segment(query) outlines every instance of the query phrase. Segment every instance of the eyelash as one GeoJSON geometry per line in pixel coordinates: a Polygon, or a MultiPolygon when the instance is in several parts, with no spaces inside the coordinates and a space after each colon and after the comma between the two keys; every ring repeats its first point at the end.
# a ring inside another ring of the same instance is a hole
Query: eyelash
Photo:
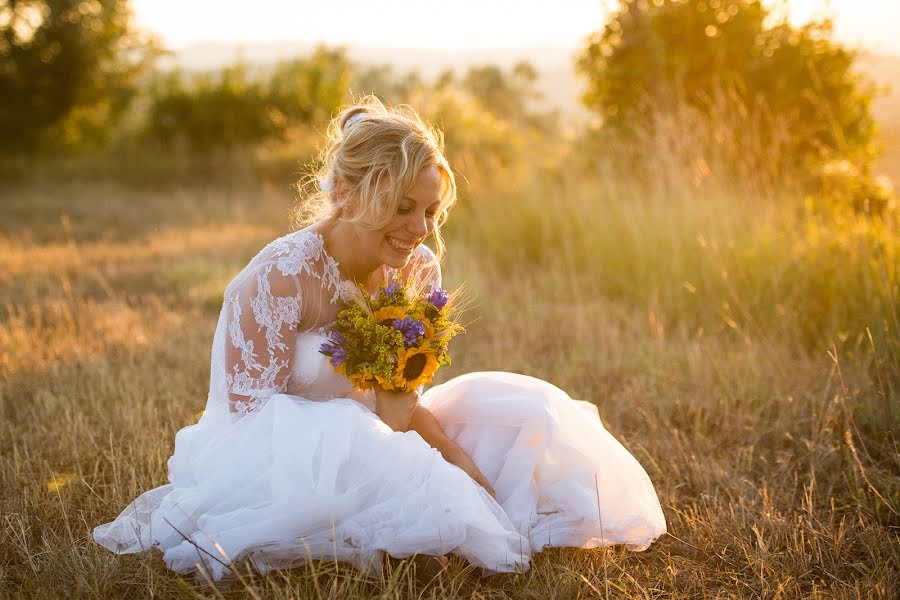
{"type": "MultiPolygon", "coordinates": [[[[411,209],[406,207],[398,207],[397,212],[398,215],[408,215],[411,209]]],[[[426,217],[430,219],[434,219],[436,215],[435,211],[434,212],[426,213],[426,217]]]]}

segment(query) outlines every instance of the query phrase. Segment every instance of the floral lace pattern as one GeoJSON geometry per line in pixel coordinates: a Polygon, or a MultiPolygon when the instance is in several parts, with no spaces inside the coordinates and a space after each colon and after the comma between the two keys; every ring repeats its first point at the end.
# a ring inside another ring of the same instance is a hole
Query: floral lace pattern
{"type": "Polygon", "coordinates": [[[323,239],[314,231],[304,230],[276,239],[256,256],[227,289],[221,319],[226,319],[230,348],[225,348],[225,392],[246,398],[233,400],[233,411],[245,414],[259,407],[270,397],[285,390],[289,376],[293,341],[300,326],[303,312],[302,283],[303,279],[315,279],[323,289],[336,291],[329,301],[335,303],[340,297],[341,278],[337,263],[325,252],[323,239]]]}
{"type": "MultiPolygon", "coordinates": [[[[329,323],[320,324],[312,317],[303,329],[305,312],[314,312],[308,305],[330,306],[349,299],[357,287],[354,283],[342,278],[338,263],[327,253],[323,237],[311,227],[276,239],[264,248],[227,287],[216,336],[225,348],[213,348],[213,379],[221,372],[225,379],[219,387],[230,401],[232,412],[248,413],[263,405],[272,395],[285,392],[291,373],[291,363],[298,332],[321,334],[327,331],[329,323]],[[302,289],[314,297],[304,299],[302,289]]],[[[437,265],[436,258],[426,246],[419,246],[411,258],[418,265],[437,265]]],[[[440,272],[438,267],[436,283],[440,284],[440,272]]],[[[217,389],[214,379],[211,389],[217,389]]]]}
{"type": "MultiPolygon", "coordinates": [[[[272,268],[268,266],[256,273],[258,294],[249,300],[257,327],[257,332],[264,331],[268,361],[264,364],[255,351],[255,340],[245,338],[241,325],[243,308],[239,297],[229,299],[226,303],[231,309],[232,320],[229,329],[230,336],[233,347],[240,350],[240,363],[232,365],[232,371],[226,374],[227,389],[232,393],[254,398],[266,398],[283,390],[284,382],[277,382],[279,373],[289,366],[289,360],[283,356],[289,349],[283,334],[284,325],[293,328],[298,325],[301,308],[299,296],[273,296],[269,278],[272,268]]],[[[249,403],[237,401],[245,411],[249,403]]]]}

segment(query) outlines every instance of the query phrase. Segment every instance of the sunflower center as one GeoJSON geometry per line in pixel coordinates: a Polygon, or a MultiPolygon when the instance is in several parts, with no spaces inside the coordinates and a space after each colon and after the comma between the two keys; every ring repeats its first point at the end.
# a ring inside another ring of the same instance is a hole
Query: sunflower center
{"type": "Polygon", "coordinates": [[[427,363],[427,357],[423,354],[417,354],[410,357],[407,361],[403,370],[403,375],[405,379],[409,381],[417,378],[421,375],[427,363]]]}

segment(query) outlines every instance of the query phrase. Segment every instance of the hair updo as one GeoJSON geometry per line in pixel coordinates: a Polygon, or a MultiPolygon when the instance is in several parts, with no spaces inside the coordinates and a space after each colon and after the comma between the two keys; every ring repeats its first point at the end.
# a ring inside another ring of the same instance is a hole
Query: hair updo
{"type": "Polygon", "coordinates": [[[444,153],[443,133],[438,129],[427,125],[413,108],[405,104],[388,108],[374,95],[366,95],[344,108],[331,121],[326,132],[326,142],[313,171],[301,184],[302,203],[298,217],[300,224],[330,217],[338,217],[369,229],[378,229],[387,225],[396,213],[401,199],[411,187],[422,169],[435,165],[441,174],[441,203],[436,216],[433,233],[437,255],[443,255],[444,243],[439,231],[458,195],[455,179],[444,153]]]}

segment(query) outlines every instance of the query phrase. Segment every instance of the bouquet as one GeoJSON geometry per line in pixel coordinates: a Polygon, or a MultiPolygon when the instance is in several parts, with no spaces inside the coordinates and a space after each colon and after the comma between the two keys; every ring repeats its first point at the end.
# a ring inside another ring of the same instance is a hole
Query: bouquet
{"type": "Polygon", "coordinates": [[[361,285],[350,304],[341,309],[327,335],[328,341],[321,345],[320,352],[329,357],[331,365],[361,389],[371,389],[377,384],[387,391],[411,392],[423,384],[430,383],[438,368],[451,362],[448,350],[450,340],[465,329],[454,320],[458,314],[456,307],[459,290],[449,293],[436,285],[427,290],[417,282],[395,279],[384,283],[374,295],[369,295],[361,285]]]}

